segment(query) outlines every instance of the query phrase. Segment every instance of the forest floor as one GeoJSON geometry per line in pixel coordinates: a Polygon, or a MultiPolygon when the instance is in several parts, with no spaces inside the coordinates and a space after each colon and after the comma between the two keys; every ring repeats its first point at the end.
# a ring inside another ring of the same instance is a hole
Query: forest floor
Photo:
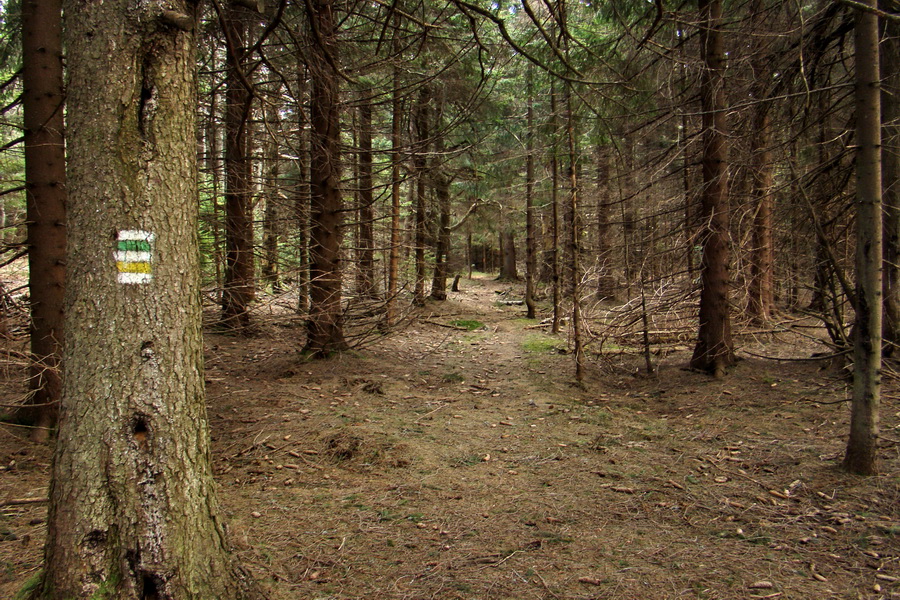
{"type": "MultiPolygon", "coordinates": [[[[523,307],[497,301],[521,293],[519,285],[463,279],[463,290],[441,303],[430,303],[404,329],[372,346],[326,361],[302,362],[296,348],[300,330],[275,323],[250,339],[206,333],[208,403],[219,497],[238,556],[275,600],[568,599],[900,598],[900,404],[895,381],[887,383],[882,411],[882,476],[858,479],[839,470],[848,428],[848,379],[819,361],[768,361],[746,353],[808,358],[815,348],[807,338],[789,333],[738,338],[742,361],[721,381],[683,369],[690,357],[687,344],[655,357],[656,375],[641,374],[642,357],[628,353],[589,361],[584,387],[573,386],[573,358],[564,352],[565,341],[523,318],[523,307]]],[[[3,504],[0,519],[0,598],[9,598],[38,567],[45,528],[49,449],[24,442],[16,429],[2,428],[0,434],[0,501],[36,499],[35,503],[3,504]]],[[[5,398],[21,395],[20,370],[8,368],[5,398]]]]}

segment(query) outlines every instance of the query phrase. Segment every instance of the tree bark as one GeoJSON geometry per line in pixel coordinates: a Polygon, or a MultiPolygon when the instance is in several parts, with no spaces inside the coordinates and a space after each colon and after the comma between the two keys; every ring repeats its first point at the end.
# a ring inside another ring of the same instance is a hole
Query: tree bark
{"type": "Polygon", "coordinates": [[[597,262],[598,266],[597,295],[598,300],[614,299],[616,288],[612,257],[613,253],[612,232],[612,226],[610,220],[612,204],[610,200],[609,179],[609,155],[607,149],[598,144],[596,150],[596,160],[597,230],[597,262]]]}
{"type": "Polygon", "coordinates": [[[748,307],[748,315],[758,323],[765,323],[771,320],[774,312],[774,278],[773,227],[773,194],[774,166],[771,149],[769,148],[771,127],[768,106],[760,104],[755,107],[752,147],[752,194],[757,204],[753,224],[753,243],[750,255],[751,275],[748,293],[749,298],[748,307]]]}
{"type": "Polygon", "coordinates": [[[64,102],[61,21],[61,0],[25,0],[22,4],[23,95],[26,196],[27,242],[29,262],[30,328],[31,362],[29,378],[30,393],[26,404],[16,415],[17,420],[33,427],[30,438],[36,441],[45,441],[56,424],[62,385],[60,361],[63,341],[66,237],[66,176],[63,107],[64,102]]]}
{"type": "Polygon", "coordinates": [[[895,20],[883,19],[884,34],[881,39],[881,98],[883,147],[893,149],[882,153],[883,231],[884,270],[883,274],[884,312],[883,318],[884,354],[894,356],[900,355],[900,303],[900,149],[900,102],[897,97],[900,92],[900,63],[897,59],[900,54],[900,26],[895,20]]]}
{"type": "Polygon", "coordinates": [[[532,69],[529,64],[527,75],[526,152],[526,246],[525,277],[525,291],[526,319],[536,319],[535,285],[536,271],[535,207],[534,202],[534,186],[535,182],[534,167],[534,103],[532,83],[532,69]]]}
{"type": "MultiPolygon", "coordinates": [[[[309,231],[310,197],[309,163],[310,159],[308,123],[305,110],[298,110],[298,157],[296,162],[298,170],[298,179],[296,185],[296,193],[294,205],[297,231],[298,294],[297,313],[305,316],[309,311],[309,231]]],[[[305,69],[298,69],[298,100],[302,103],[307,94],[306,75],[305,69]]]]}
{"type": "MultiPolygon", "coordinates": [[[[264,283],[270,287],[273,293],[277,293],[281,290],[279,253],[280,229],[280,162],[278,144],[275,139],[268,139],[265,162],[267,166],[267,176],[263,184],[265,203],[265,207],[263,227],[263,258],[262,279],[264,283]]],[[[270,104],[266,108],[268,128],[279,131],[279,107],[270,104]]]]}
{"type": "Polygon", "coordinates": [[[358,255],[357,286],[358,292],[362,297],[371,298],[377,297],[374,252],[374,223],[375,217],[373,176],[372,127],[372,105],[364,102],[359,108],[360,121],[359,126],[359,166],[358,255]]]}
{"type": "MultiPolygon", "coordinates": [[[[879,409],[881,386],[882,282],[882,213],[880,81],[878,17],[871,13],[859,10],[855,30],[856,114],[857,152],[856,162],[857,178],[856,312],[853,349],[854,369],[850,432],[844,463],[846,470],[861,475],[877,474],[877,445],[879,433],[879,409]]],[[[864,3],[874,8],[877,0],[868,0],[864,3]]]]}
{"type": "Polygon", "coordinates": [[[579,197],[574,115],[571,86],[571,82],[566,82],[564,90],[566,117],[566,127],[568,147],[568,170],[569,198],[568,205],[569,221],[567,246],[568,250],[569,273],[572,303],[571,329],[573,345],[573,354],[575,362],[575,377],[577,382],[582,383],[584,375],[584,356],[582,334],[580,291],[581,287],[580,258],[580,235],[581,225],[578,211],[579,207],[579,197]]]}
{"type": "MultiPolygon", "coordinates": [[[[65,379],[56,455],[53,463],[43,581],[35,596],[48,600],[101,598],[188,600],[251,598],[241,573],[228,554],[213,485],[203,383],[198,233],[197,164],[195,128],[196,78],[195,33],[161,24],[158,4],[119,0],[86,4],[69,0],[65,4],[69,78],[69,234],[65,379]]],[[[173,6],[196,22],[195,5],[177,1],[173,6]]]]}
{"type": "Polygon", "coordinates": [[[426,187],[425,183],[427,163],[428,116],[429,91],[427,85],[420,88],[414,112],[413,118],[416,135],[416,148],[413,157],[413,165],[415,176],[415,182],[411,190],[414,196],[414,231],[415,265],[414,300],[416,305],[421,306],[425,305],[425,289],[426,267],[425,255],[426,243],[426,187]]]}
{"type": "MultiPolygon", "coordinates": [[[[392,75],[392,98],[391,153],[391,218],[390,241],[388,268],[388,286],[385,313],[385,326],[390,327],[396,323],[398,316],[399,269],[400,237],[400,172],[402,160],[401,141],[401,131],[402,109],[400,70],[399,65],[394,65],[392,75]]],[[[399,43],[399,15],[394,15],[394,21],[393,46],[396,57],[399,61],[400,48],[399,43]]]]}
{"type": "Polygon", "coordinates": [[[699,0],[701,29],[700,44],[704,66],[701,77],[701,100],[703,116],[703,150],[702,163],[703,183],[700,222],[704,224],[701,239],[703,250],[701,265],[701,290],[698,339],[690,364],[692,368],[705,371],[717,377],[724,375],[725,369],[735,362],[728,299],[729,280],[727,154],[724,77],[725,57],[722,31],[722,0],[699,0]]]}
{"type": "MultiPolygon", "coordinates": [[[[451,181],[442,164],[432,167],[432,176],[434,180],[434,188],[438,207],[438,228],[435,243],[435,260],[430,297],[440,301],[447,300],[447,277],[451,239],[451,181]]],[[[437,104],[434,117],[435,131],[443,130],[443,120],[446,90],[442,90],[441,94],[437,95],[437,104]]],[[[438,136],[435,142],[435,154],[439,157],[443,155],[445,149],[443,136],[438,136]]]]}
{"type": "Polygon", "coordinates": [[[312,0],[308,6],[309,34],[313,41],[310,53],[310,67],[312,79],[311,104],[311,158],[310,315],[307,325],[307,340],[303,351],[315,357],[325,357],[347,348],[343,332],[342,297],[342,275],[340,255],[342,202],[340,188],[340,150],[339,77],[334,64],[338,61],[333,0],[312,0]]]}
{"type": "Polygon", "coordinates": [[[561,313],[559,254],[559,205],[558,198],[559,176],[559,168],[558,149],[556,137],[557,125],[557,95],[555,85],[555,81],[551,81],[550,94],[551,126],[553,138],[550,149],[551,155],[550,159],[551,163],[551,249],[550,247],[553,313],[552,317],[551,332],[555,334],[559,333],[561,313]]]}
{"type": "Polygon", "coordinates": [[[225,162],[226,181],[225,204],[226,263],[222,301],[222,326],[237,332],[246,332],[251,325],[250,306],[255,297],[253,245],[252,194],[252,162],[249,150],[249,118],[253,96],[245,72],[244,57],[247,31],[246,16],[248,9],[230,1],[225,8],[223,26],[229,41],[226,62],[226,106],[225,127],[226,131],[225,162]]]}

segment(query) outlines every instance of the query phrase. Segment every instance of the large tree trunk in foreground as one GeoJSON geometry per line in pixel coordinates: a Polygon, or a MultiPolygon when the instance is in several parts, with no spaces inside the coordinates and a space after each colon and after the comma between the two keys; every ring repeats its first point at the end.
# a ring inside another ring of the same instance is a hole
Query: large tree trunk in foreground
{"type": "MultiPolygon", "coordinates": [[[[881,125],[879,79],[878,19],[874,14],[861,11],[856,15],[855,44],[857,155],[856,159],[857,179],[856,317],[854,325],[853,355],[854,369],[850,432],[844,463],[845,469],[864,476],[877,473],[877,445],[879,433],[879,407],[881,387],[882,281],[882,248],[881,125]]],[[[877,0],[868,0],[867,4],[874,7],[877,0]]]]}
{"type": "MultiPolygon", "coordinates": [[[[106,599],[227,600],[248,597],[240,573],[228,555],[213,486],[204,396],[200,305],[195,118],[196,85],[194,33],[163,22],[158,5],[126,0],[87,4],[72,0],[65,5],[69,77],[69,245],[65,361],[67,368],[52,478],[43,582],[34,594],[43,600],[106,599]]],[[[182,26],[195,24],[194,5],[176,2],[166,7],[185,13],[178,21],[182,26]]]]}
{"type": "Polygon", "coordinates": [[[703,114],[703,154],[702,161],[703,183],[700,220],[704,228],[700,233],[703,247],[698,339],[690,364],[692,368],[705,371],[718,377],[735,361],[731,331],[728,297],[729,281],[727,159],[724,77],[725,60],[723,38],[720,28],[722,23],[722,0],[700,0],[701,48],[704,64],[701,80],[701,99],[703,114]]]}
{"type": "Polygon", "coordinates": [[[61,0],[25,0],[22,5],[23,38],[23,94],[27,221],[28,225],[29,287],[31,309],[30,332],[31,351],[30,392],[27,404],[16,416],[23,423],[33,426],[31,439],[44,442],[56,423],[62,384],[60,370],[63,334],[66,234],[66,188],[63,108],[64,97],[61,34],[61,0]]]}
{"type": "Polygon", "coordinates": [[[312,76],[311,113],[312,136],[311,143],[311,162],[310,313],[307,330],[307,340],[303,351],[317,357],[325,357],[347,348],[343,333],[342,298],[342,275],[340,255],[341,235],[340,150],[339,80],[333,61],[337,60],[335,19],[331,0],[313,0],[309,6],[310,38],[315,40],[311,49],[310,67],[312,76]]]}

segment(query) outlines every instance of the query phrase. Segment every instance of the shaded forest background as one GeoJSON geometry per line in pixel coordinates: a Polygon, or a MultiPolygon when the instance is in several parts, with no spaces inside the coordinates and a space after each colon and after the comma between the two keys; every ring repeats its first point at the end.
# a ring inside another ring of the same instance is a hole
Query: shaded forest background
{"type": "MultiPolygon", "coordinates": [[[[661,2],[346,2],[311,0],[303,4],[245,0],[153,12],[152,36],[196,34],[199,190],[197,235],[207,324],[217,334],[256,338],[287,313],[285,336],[306,361],[379,346],[391,334],[445,303],[461,279],[488,272],[502,282],[524,281],[524,295],[498,301],[522,308],[534,327],[565,338],[575,385],[605,368],[609,353],[638,352],[649,375],[666,346],[694,344],[689,367],[722,379],[737,360],[733,328],[763,336],[807,328],[823,349],[814,359],[853,371],[851,435],[844,466],[858,474],[876,474],[881,379],[895,375],[891,361],[900,331],[898,172],[897,2],[661,2]]],[[[4,4],[1,62],[3,66],[0,222],[4,335],[15,339],[28,316],[30,392],[13,417],[38,442],[52,434],[60,392],[66,233],[63,58],[58,5],[28,2],[4,4]]],[[[161,98],[149,50],[136,110],[123,121],[149,149],[161,98]]],[[[440,327],[467,329],[461,320],[440,327]]],[[[147,433],[142,420],[131,433],[147,433]]]]}

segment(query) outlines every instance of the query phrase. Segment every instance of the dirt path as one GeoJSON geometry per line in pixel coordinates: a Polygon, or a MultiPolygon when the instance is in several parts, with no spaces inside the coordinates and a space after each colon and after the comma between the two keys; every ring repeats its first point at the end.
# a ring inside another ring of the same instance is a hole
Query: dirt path
{"type": "MultiPolygon", "coordinates": [[[[501,305],[517,290],[489,281],[464,282],[464,291],[425,308],[419,321],[375,346],[330,361],[300,363],[287,327],[248,341],[208,334],[207,379],[217,478],[233,541],[241,558],[277,599],[476,599],[851,598],[900,598],[900,493],[898,444],[885,444],[884,476],[859,481],[836,470],[846,430],[846,406],[830,403],[845,397],[845,383],[810,363],[778,363],[747,359],[723,382],[680,370],[688,356],[675,354],[661,361],[658,378],[634,377],[636,359],[609,359],[592,363],[585,391],[571,386],[571,356],[556,352],[566,341],[546,335],[522,318],[522,307],[501,305]]],[[[6,507],[5,524],[18,539],[0,543],[7,573],[0,597],[36,567],[42,530],[40,507],[6,507]]],[[[2,494],[40,493],[46,462],[33,461],[1,474],[2,494]]],[[[888,399],[884,411],[886,438],[899,438],[897,403],[888,399]]],[[[791,350],[776,339],[767,350],[791,350]]],[[[16,450],[7,444],[7,463],[16,450]]]]}

